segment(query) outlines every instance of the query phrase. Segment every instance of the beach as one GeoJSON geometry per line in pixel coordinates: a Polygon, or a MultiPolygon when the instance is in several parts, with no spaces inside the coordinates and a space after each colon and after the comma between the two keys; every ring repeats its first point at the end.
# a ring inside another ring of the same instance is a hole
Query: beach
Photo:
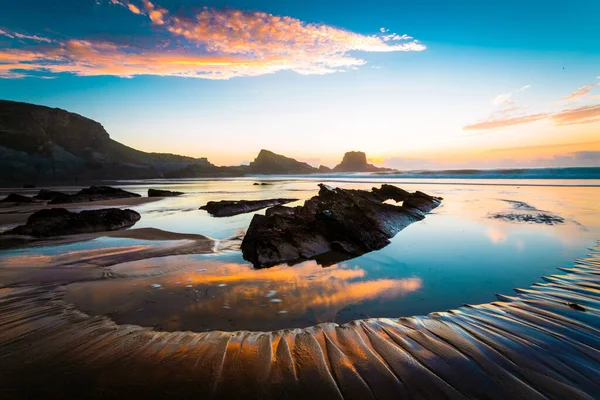
{"type": "MultiPolygon", "coordinates": [[[[254,214],[263,210],[222,218],[213,217],[199,207],[209,201],[290,197],[301,199],[290,206],[297,206],[317,193],[320,178],[286,179],[282,177],[255,186],[256,178],[220,181],[169,182],[161,187],[186,193],[179,197],[126,199],[66,205],[71,211],[109,207],[131,208],[140,213],[141,219],[130,229],[51,238],[0,251],[0,345],[9,357],[3,359],[3,392],[40,396],[59,390],[70,397],[90,392],[117,395],[162,393],[233,397],[252,387],[254,397],[268,398],[283,387],[306,396],[347,396],[377,374],[377,390],[433,396],[462,395],[477,397],[501,377],[511,377],[506,390],[519,390],[527,398],[538,392],[565,395],[563,381],[574,378],[565,368],[553,373],[531,362],[527,375],[494,354],[527,364],[522,354],[578,369],[587,357],[575,352],[581,346],[596,345],[596,338],[585,335],[597,325],[597,241],[600,236],[599,185],[568,185],[546,181],[543,186],[521,182],[407,183],[398,186],[443,197],[441,205],[421,220],[400,231],[384,249],[323,266],[313,260],[258,269],[241,257],[240,242],[254,214]],[[562,355],[550,355],[541,349],[557,345],[555,331],[576,347],[562,349],[562,355]],[[466,386],[460,382],[465,373],[476,374],[479,383],[466,386]],[[471,360],[487,367],[483,375],[471,360]],[[36,384],[24,390],[25,377],[36,384]],[[437,385],[422,386],[423,376],[437,385]],[[536,340],[535,349],[524,341],[536,340]],[[452,360],[451,370],[443,366],[452,360]],[[535,390],[529,381],[535,376],[535,390]]],[[[323,183],[347,188],[368,190],[382,180],[348,179],[323,183]]],[[[3,209],[5,228],[42,205],[3,209]]],[[[128,182],[123,188],[143,195],[155,182],[128,182]]],[[[596,384],[582,377],[577,384],[587,393],[594,392],[596,384]]]]}

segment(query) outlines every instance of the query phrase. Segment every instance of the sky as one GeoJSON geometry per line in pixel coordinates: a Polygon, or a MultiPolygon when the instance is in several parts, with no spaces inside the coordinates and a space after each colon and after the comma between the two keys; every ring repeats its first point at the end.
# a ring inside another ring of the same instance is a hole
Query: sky
{"type": "Polygon", "coordinates": [[[115,140],[144,151],[167,152],[207,158],[216,165],[234,165],[250,161],[264,148],[313,164],[335,166],[346,151],[363,150],[374,164],[402,169],[574,166],[600,166],[600,3],[596,0],[549,1],[395,0],[384,1],[330,0],[278,1],[258,0],[206,1],[192,0],[1,0],[0,9],[0,98],[62,108],[99,121],[115,140]]]}

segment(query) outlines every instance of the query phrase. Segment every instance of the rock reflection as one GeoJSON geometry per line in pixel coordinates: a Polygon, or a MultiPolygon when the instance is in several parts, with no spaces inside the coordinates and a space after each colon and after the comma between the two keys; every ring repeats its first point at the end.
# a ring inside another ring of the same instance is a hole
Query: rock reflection
{"type": "MultiPolygon", "coordinates": [[[[145,264],[155,262],[172,271],[176,264],[180,265],[193,262],[174,273],[163,277],[128,279],[72,284],[67,289],[66,300],[74,303],[79,308],[91,314],[109,314],[117,323],[131,323],[166,330],[185,330],[202,331],[215,329],[226,330],[269,330],[302,327],[321,322],[347,322],[352,319],[352,313],[337,314],[342,310],[346,311],[354,305],[370,301],[378,301],[401,297],[422,287],[422,279],[415,277],[400,279],[370,279],[365,270],[349,264],[337,264],[325,269],[312,260],[292,267],[280,266],[257,271],[249,264],[226,263],[193,260],[180,257],[171,257],[158,260],[144,260],[145,264]],[[152,285],[161,285],[156,290],[152,285]]],[[[141,262],[133,262],[116,268],[136,269],[141,262]]]]}

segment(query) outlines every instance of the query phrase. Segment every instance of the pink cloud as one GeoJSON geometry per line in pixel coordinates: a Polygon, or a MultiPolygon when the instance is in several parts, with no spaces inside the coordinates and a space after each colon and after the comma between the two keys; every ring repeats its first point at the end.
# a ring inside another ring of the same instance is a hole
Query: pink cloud
{"type": "MultiPolygon", "coordinates": [[[[261,12],[246,12],[238,10],[217,10],[207,7],[192,15],[175,15],[148,0],[141,0],[141,7],[127,0],[110,0],[110,3],[124,7],[134,14],[146,15],[158,31],[155,36],[160,38],[154,45],[144,48],[128,45],[119,45],[106,41],[102,42],[76,39],[62,41],[38,40],[39,45],[25,48],[0,49],[0,77],[8,78],[21,77],[32,72],[66,72],[78,75],[113,75],[127,77],[139,75],[161,75],[215,79],[227,79],[235,77],[264,75],[281,71],[291,71],[302,74],[325,74],[354,69],[367,63],[355,52],[400,52],[425,50],[425,46],[408,36],[392,34],[363,35],[323,24],[313,24],[285,16],[277,16],[261,12]]],[[[0,32],[5,35],[15,38],[16,34],[9,32],[0,32]]]]}
{"type": "Polygon", "coordinates": [[[461,129],[466,130],[486,130],[502,128],[507,127],[529,123],[539,121],[547,118],[548,114],[541,113],[539,114],[534,114],[515,117],[504,118],[500,119],[493,119],[481,121],[470,125],[465,126],[461,129]]]}
{"type": "Polygon", "coordinates": [[[564,125],[579,124],[590,123],[600,121],[600,104],[595,105],[585,106],[573,109],[567,109],[554,114],[549,118],[558,125],[564,125]]]}
{"type": "Polygon", "coordinates": [[[144,7],[147,11],[149,17],[154,24],[161,25],[165,24],[164,20],[168,13],[168,11],[159,7],[155,7],[153,3],[148,0],[142,0],[144,7]]]}
{"type": "Polygon", "coordinates": [[[578,124],[583,124],[596,122],[600,121],[600,104],[570,109],[566,109],[555,113],[542,113],[519,116],[484,120],[470,125],[465,126],[461,129],[466,130],[476,131],[496,129],[525,124],[544,120],[548,120],[560,126],[578,124]]]}
{"type": "Polygon", "coordinates": [[[595,83],[578,88],[576,91],[564,97],[567,100],[578,100],[588,95],[593,88],[599,85],[597,84],[599,83],[595,83]]]}

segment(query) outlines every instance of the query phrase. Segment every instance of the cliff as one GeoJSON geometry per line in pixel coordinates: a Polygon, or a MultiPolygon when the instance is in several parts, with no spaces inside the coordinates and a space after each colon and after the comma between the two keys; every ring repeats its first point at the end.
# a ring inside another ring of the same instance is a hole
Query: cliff
{"type": "Polygon", "coordinates": [[[124,145],[112,139],[101,124],[83,116],[60,109],[24,103],[0,100],[0,168],[3,172],[0,177],[0,183],[12,183],[75,182],[79,180],[136,178],[151,178],[162,177],[168,172],[194,165],[209,167],[213,166],[204,158],[195,158],[169,154],[143,152],[124,145]]]}
{"type": "Polygon", "coordinates": [[[268,151],[263,149],[259,153],[255,160],[248,165],[248,172],[258,174],[302,174],[319,172],[319,170],[306,163],[268,151]]]}

